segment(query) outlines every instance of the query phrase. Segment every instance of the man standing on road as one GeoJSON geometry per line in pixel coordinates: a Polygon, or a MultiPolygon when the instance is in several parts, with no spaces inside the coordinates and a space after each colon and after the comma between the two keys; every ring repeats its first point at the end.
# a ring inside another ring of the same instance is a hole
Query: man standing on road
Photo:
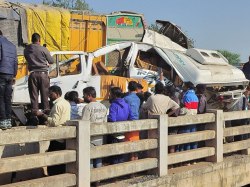
{"type": "MultiPolygon", "coordinates": [[[[62,96],[62,91],[60,87],[55,85],[50,87],[49,88],[49,97],[52,102],[53,100],[53,106],[48,117],[46,114],[45,114],[38,111],[37,115],[42,117],[42,118],[46,119],[47,123],[47,126],[52,127],[56,127],[65,125],[66,121],[70,120],[70,106],[69,102],[65,100],[62,96]]],[[[52,140],[49,147],[48,152],[58,151],[61,150],[65,150],[66,146],[66,145],[65,141],[61,140],[52,140]]],[[[65,168],[66,168],[65,164],[60,164],[62,165],[50,166],[48,168],[48,172],[49,176],[65,173],[65,168]]]]}
{"type": "MultiPolygon", "coordinates": [[[[83,89],[83,94],[84,100],[87,104],[88,103],[83,109],[82,118],[82,120],[90,121],[92,123],[99,123],[106,122],[107,120],[107,108],[102,104],[96,100],[96,91],[94,87],[87,87],[83,89]]],[[[95,137],[91,137],[91,146],[98,146],[103,145],[103,136],[93,136],[95,137]]],[[[100,158],[92,160],[91,161],[91,168],[97,168],[102,167],[102,159],[100,158]]]]}
{"type": "MultiPolygon", "coordinates": [[[[121,121],[134,120],[134,117],[132,112],[128,103],[126,103],[124,99],[122,97],[123,94],[121,89],[118,87],[112,87],[110,91],[110,96],[111,104],[109,110],[108,121],[111,122],[121,121]]],[[[111,136],[111,142],[114,143],[124,142],[125,136],[122,134],[115,134],[111,136]]],[[[126,160],[125,159],[124,155],[117,155],[113,157],[112,162],[113,164],[122,163],[126,160]]]]}
{"type": "Polygon", "coordinates": [[[25,59],[27,60],[28,64],[28,69],[30,73],[28,81],[29,92],[31,103],[32,113],[36,116],[37,116],[39,108],[38,101],[39,91],[41,95],[41,102],[43,111],[48,114],[49,109],[48,94],[49,90],[48,89],[50,85],[50,81],[48,75],[48,66],[53,63],[53,59],[46,47],[41,46],[40,43],[40,36],[37,32],[32,35],[32,44],[29,45],[25,48],[24,53],[25,59]]]}
{"type": "Polygon", "coordinates": [[[6,37],[4,37],[0,29],[0,129],[5,129],[10,128],[12,127],[11,120],[11,114],[12,110],[11,106],[12,90],[12,84],[14,83],[14,79],[17,73],[17,53],[15,45],[8,41],[6,37]]]}
{"type": "Polygon", "coordinates": [[[249,57],[249,61],[247,62],[243,65],[243,69],[242,70],[245,75],[246,79],[250,80],[250,55],[249,57]]]}
{"type": "MultiPolygon", "coordinates": [[[[129,95],[128,93],[128,95],[124,97],[125,102],[128,103],[132,112],[133,117],[134,116],[133,120],[138,120],[139,118],[139,110],[141,102],[139,97],[136,95],[136,91],[138,87],[138,83],[134,81],[130,81],[128,84],[129,95]]],[[[129,132],[125,133],[125,140],[128,141],[135,141],[140,139],[139,136],[139,131],[132,131],[134,132],[129,132]]],[[[131,153],[130,161],[131,159],[131,161],[139,159],[138,158],[137,153],[131,153]]]]}

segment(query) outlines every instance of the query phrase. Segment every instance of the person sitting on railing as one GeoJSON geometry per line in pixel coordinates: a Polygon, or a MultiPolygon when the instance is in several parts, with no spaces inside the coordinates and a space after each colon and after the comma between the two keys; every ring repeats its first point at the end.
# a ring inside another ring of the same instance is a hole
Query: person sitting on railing
{"type": "MultiPolygon", "coordinates": [[[[136,118],[130,108],[129,103],[128,105],[122,97],[123,94],[121,89],[118,87],[112,87],[110,91],[110,98],[111,104],[109,109],[108,122],[124,121],[128,120],[132,120],[136,119],[136,118]]],[[[124,134],[114,134],[116,135],[112,135],[111,140],[112,138],[111,142],[114,143],[124,142],[125,138],[124,134]]],[[[112,158],[111,161],[114,164],[121,163],[125,161],[125,159],[123,155],[117,155],[112,158]]]]}
{"type": "MultiPolygon", "coordinates": [[[[107,108],[101,103],[97,101],[96,100],[96,91],[94,87],[87,87],[83,89],[83,93],[84,101],[88,104],[83,108],[82,119],[83,120],[89,121],[93,123],[102,123],[107,121],[107,108]]],[[[103,145],[103,136],[93,136],[95,137],[91,137],[91,146],[98,146],[103,145]]],[[[91,167],[97,168],[102,166],[102,159],[100,158],[92,160],[91,161],[91,167]]]]}
{"type": "MultiPolygon", "coordinates": [[[[199,101],[198,98],[195,93],[194,88],[195,88],[193,84],[190,82],[185,82],[184,85],[183,89],[184,93],[182,99],[183,110],[184,108],[185,110],[186,115],[195,115],[197,114],[198,104],[199,101]]],[[[181,151],[193,149],[196,149],[198,146],[197,142],[193,142],[193,143],[190,144],[190,143],[182,145],[179,145],[179,150],[181,151]]],[[[194,132],[197,130],[196,125],[188,125],[190,126],[183,127],[182,126],[178,133],[187,133],[194,132]]]]}

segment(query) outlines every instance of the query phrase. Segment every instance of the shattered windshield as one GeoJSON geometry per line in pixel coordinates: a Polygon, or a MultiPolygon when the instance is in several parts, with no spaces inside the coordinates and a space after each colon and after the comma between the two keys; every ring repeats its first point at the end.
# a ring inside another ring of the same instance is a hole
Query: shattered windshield
{"type": "Polygon", "coordinates": [[[58,75],[62,76],[80,74],[81,72],[81,66],[80,55],[70,55],[58,54],[53,56],[55,64],[51,65],[49,69],[49,76],[50,78],[54,78],[58,76],[58,75]]]}

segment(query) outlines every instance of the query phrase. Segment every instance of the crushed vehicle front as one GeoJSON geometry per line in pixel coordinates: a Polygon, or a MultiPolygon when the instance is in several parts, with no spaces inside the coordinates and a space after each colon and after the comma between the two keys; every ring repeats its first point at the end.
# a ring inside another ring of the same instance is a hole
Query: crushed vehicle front
{"type": "Polygon", "coordinates": [[[155,84],[159,79],[159,70],[162,70],[167,84],[173,84],[176,86],[182,86],[183,82],[191,81],[194,85],[203,84],[207,85],[207,89],[206,91],[208,103],[208,108],[212,108],[230,110],[237,102],[242,95],[248,83],[248,82],[241,70],[229,64],[223,55],[216,51],[191,48],[187,50],[179,46],[177,49],[174,45],[170,43],[171,46],[167,48],[157,46],[143,42],[123,42],[106,46],[99,49],[89,55],[88,64],[89,66],[95,57],[105,56],[106,60],[106,65],[114,75],[121,76],[126,76],[132,78],[142,78],[148,80],[149,88],[153,88],[155,84]]]}

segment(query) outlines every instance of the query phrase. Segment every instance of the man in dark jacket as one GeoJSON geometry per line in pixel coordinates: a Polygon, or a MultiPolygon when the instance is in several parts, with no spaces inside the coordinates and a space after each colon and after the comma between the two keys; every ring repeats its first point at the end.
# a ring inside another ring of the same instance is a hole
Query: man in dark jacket
{"type": "MultiPolygon", "coordinates": [[[[110,92],[111,106],[110,104],[108,119],[109,122],[113,122],[122,121],[138,119],[134,115],[130,108],[129,104],[127,104],[123,98],[121,98],[123,94],[121,89],[118,87],[113,87],[110,92]]],[[[122,134],[115,134],[117,135],[112,135],[112,137],[110,137],[112,143],[124,142],[125,136],[122,134]]],[[[121,155],[117,155],[112,158],[112,163],[114,164],[121,163],[125,161],[125,156],[121,155]]]]}
{"type": "Polygon", "coordinates": [[[0,128],[4,130],[4,129],[11,128],[11,114],[12,110],[11,106],[12,90],[12,85],[14,82],[15,77],[17,73],[17,53],[15,45],[8,41],[6,37],[4,37],[0,29],[0,128]]]}
{"type": "Polygon", "coordinates": [[[32,112],[35,115],[40,115],[38,101],[39,91],[41,95],[41,99],[42,109],[43,109],[45,113],[49,113],[49,107],[48,96],[49,92],[50,82],[48,75],[48,66],[53,63],[53,59],[46,47],[41,46],[40,43],[40,36],[37,32],[32,35],[32,44],[29,45],[25,48],[24,53],[25,59],[27,60],[28,64],[28,69],[30,73],[28,81],[28,85],[30,98],[31,102],[32,112]]]}
{"type": "Polygon", "coordinates": [[[123,94],[120,88],[118,87],[114,87],[112,88],[111,89],[111,95],[112,101],[111,105],[109,109],[108,121],[111,122],[121,121],[132,120],[136,119],[136,118],[133,114],[130,108],[129,104],[127,104],[123,98],[121,98],[123,94]]]}

